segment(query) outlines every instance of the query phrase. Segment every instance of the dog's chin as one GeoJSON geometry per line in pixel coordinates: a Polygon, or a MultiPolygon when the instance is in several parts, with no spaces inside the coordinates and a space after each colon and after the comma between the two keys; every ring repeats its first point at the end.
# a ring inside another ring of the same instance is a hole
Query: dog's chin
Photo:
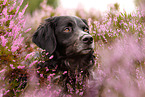
{"type": "Polygon", "coordinates": [[[84,55],[88,54],[92,52],[92,49],[84,49],[80,51],[80,54],[84,55]]]}

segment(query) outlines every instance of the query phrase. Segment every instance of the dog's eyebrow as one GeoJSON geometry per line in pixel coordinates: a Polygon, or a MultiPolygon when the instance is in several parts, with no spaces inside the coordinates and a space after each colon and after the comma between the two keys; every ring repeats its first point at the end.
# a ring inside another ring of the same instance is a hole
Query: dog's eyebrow
{"type": "Polygon", "coordinates": [[[73,26],[75,23],[71,21],[70,20],[67,24],[67,26],[73,26]]]}
{"type": "Polygon", "coordinates": [[[67,26],[71,26],[75,25],[75,22],[71,20],[64,20],[66,21],[61,21],[63,22],[59,25],[67,26]]]}
{"type": "Polygon", "coordinates": [[[79,27],[84,28],[89,28],[89,26],[84,23],[82,24],[83,23],[79,24],[79,27]]]}

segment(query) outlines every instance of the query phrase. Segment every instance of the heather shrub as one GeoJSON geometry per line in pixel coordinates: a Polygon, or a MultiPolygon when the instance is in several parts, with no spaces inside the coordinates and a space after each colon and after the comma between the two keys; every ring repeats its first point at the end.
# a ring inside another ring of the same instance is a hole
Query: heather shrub
{"type": "Polygon", "coordinates": [[[94,76],[94,80],[90,80],[89,83],[89,93],[92,95],[90,96],[99,97],[143,97],[145,96],[144,91],[144,57],[145,59],[144,52],[144,45],[143,41],[141,44],[139,41],[138,42],[136,37],[127,35],[120,39],[117,39],[111,46],[110,44],[107,48],[103,48],[103,50],[101,46],[98,50],[99,55],[98,59],[100,60],[98,63],[98,67],[95,71],[94,76]]]}
{"type": "Polygon", "coordinates": [[[94,80],[91,80],[87,83],[89,83],[89,89],[88,93],[90,96],[105,97],[143,97],[145,96],[144,91],[144,71],[145,73],[144,66],[145,66],[144,61],[145,58],[144,53],[144,30],[145,32],[144,25],[144,19],[143,21],[144,16],[140,11],[136,11],[136,12],[128,14],[126,12],[124,13],[117,12],[115,13],[109,12],[105,17],[102,22],[88,20],[94,23],[90,23],[91,30],[92,34],[93,35],[96,42],[96,47],[95,51],[96,57],[96,62],[97,68],[95,69],[94,76],[94,80]]]}
{"type": "Polygon", "coordinates": [[[31,28],[27,29],[24,29],[25,24],[25,20],[24,16],[23,16],[27,7],[27,5],[25,6],[23,10],[19,10],[20,6],[21,6],[23,1],[19,2],[16,2],[16,0],[13,1],[9,0],[4,0],[0,1],[0,26],[0,50],[0,80],[1,88],[4,94],[8,96],[9,95],[13,95],[18,96],[23,90],[27,82],[26,78],[28,78],[28,74],[26,68],[32,63],[34,58],[32,58],[33,53],[26,44],[25,41],[24,37],[22,36],[26,35],[24,34],[31,30],[31,28]]]}

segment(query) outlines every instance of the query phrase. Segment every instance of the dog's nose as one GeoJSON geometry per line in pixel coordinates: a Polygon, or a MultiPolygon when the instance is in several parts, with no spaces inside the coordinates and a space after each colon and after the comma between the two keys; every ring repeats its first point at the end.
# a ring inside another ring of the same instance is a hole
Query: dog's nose
{"type": "Polygon", "coordinates": [[[90,35],[84,35],[82,38],[82,42],[85,44],[92,44],[93,42],[93,37],[90,35]]]}

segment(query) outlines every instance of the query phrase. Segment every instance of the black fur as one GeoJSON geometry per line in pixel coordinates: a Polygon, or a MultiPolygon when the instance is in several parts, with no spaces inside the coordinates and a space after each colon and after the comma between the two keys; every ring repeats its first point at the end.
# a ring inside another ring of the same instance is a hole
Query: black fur
{"type": "Polygon", "coordinates": [[[39,75],[41,84],[48,81],[46,81],[47,77],[51,74],[56,74],[53,78],[53,82],[59,84],[57,85],[63,87],[63,93],[74,95],[74,94],[78,95],[75,90],[79,90],[79,92],[84,92],[86,88],[85,85],[86,81],[89,77],[91,72],[91,70],[94,64],[93,45],[93,39],[89,33],[88,26],[86,20],[78,18],[79,17],[65,16],[57,16],[59,17],[54,17],[46,19],[44,24],[40,25],[35,33],[34,33],[32,41],[38,46],[41,48],[47,50],[45,51],[49,53],[48,57],[52,55],[55,56],[51,59],[46,60],[43,64],[42,62],[37,65],[37,68],[39,72],[39,74],[43,74],[43,77],[39,75]],[[46,70],[46,68],[48,69],[50,70],[46,70]],[[72,89],[69,88],[71,87],[72,89]]]}

